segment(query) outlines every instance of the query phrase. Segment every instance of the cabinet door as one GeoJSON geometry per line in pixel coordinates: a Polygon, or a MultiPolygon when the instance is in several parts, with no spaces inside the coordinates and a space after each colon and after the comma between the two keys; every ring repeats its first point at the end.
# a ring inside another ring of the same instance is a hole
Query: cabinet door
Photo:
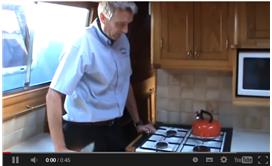
{"type": "Polygon", "coordinates": [[[228,60],[228,43],[229,45],[228,32],[229,28],[228,24],[229,16],[228,11],[228,7],[229,3],[209,3],[206,2],[202,3],[195,3],[195,22],[194,26],[195,30],[194,41],[194,57],[198,59],[205,60],[224,60],[224,61],[228,60]]]}
{"type": "Polygon", "coordinates": [[[269,2],[246,2],[248,3],[244,3],[240,4],[239,12],[240,16],[240,35],[239,46],[245,48],[269,48],[270,25],[270,21],[269,14],[270,9],[269,2]]]}
{"type": "Polygon", "coordinates": [[[166,3],[161,3],[160,7],[161,15],[161,22],[161,35],[162,33],[161,42],[161,59],[186,59],[190,58],[193,47],[193,3],[179,3],[170,2],[166,3]]]}
{"type": "Polygon", "coordinates": [[[231,64],[229,56],[230,54],[228,46],[228,36],[230,29],[229,3],[213,3],[207,2],[203,3],[185,2],[166,2],[162,3],[152,3],[152,53],[154,60],[155,67],[182,69],[197,69],[220,70],[231,70],[231,64]]]}

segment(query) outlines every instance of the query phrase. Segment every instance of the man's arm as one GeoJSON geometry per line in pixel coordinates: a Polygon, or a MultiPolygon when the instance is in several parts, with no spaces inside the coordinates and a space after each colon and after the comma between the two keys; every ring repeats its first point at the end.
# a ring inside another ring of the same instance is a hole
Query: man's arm
{"type": "Polygon", "coordinates": [[[130,84],[128,96],[126,104],[126,107],[128,111],[129,112],[132,119],[134,123],[140,122],[139,114],[138,111],[135,98],[134,95],[134,93],[131,85],[130,84]]]}
{"type": "Polygon", "coordinates": [[[62,126],[62,94],[50,88],[49,89],[46,98],[47,113],[49,128],[51,137],[53,141],[56,153],[57,152],[68,152],[71,151],[67,149],[65,144],[63,131],[62,126]]]}
{"type": "Polygon", "coordinates": [[[140,132],[144,132],[148,133],[153,132],[151,133],[155,132],[155,129],[152,124],[149,124],[151,123],[144,125],[145,124],[141,124],[141,119],[140,121],[139,115],[135,98],[133,90],[131,85],[130,84],[128,96],[126,104],[126,107],[132,119],[135,124],[139,123],[136,127],[137,131],[140,132]]]}

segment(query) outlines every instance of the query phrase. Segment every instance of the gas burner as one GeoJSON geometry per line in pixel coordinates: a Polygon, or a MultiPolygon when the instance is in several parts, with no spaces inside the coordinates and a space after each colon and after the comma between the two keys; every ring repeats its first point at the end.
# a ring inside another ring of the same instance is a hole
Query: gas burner
{"type": "Polygon", "coordinates": [[[195,146],[193,149],[194,152],[210,152],[210,148],[206,146],[200,146],[202,145],[198,146],[195,146]]]}
{"type": "Polygon", "coordinates": [[[177,132],[178,131],[172,130],[167,130],[166,135],[166,137],[171,137],[176,136],[177,132]]]}
{"type": "Polygon", "coordinates": [[[156,143],[156,148],[161,149],[166,149],[168,147],[168,143],[166,142],[161,141],[156,143]]]}

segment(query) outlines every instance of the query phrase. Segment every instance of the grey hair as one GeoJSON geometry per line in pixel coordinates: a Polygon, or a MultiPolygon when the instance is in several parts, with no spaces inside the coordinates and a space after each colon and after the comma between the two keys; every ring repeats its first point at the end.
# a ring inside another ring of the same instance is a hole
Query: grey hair
{"type": "Polygon", "coordinates": [[[138,9],[135,3],[133,2],[126,2],[122,1],[118,2],[109,2],[103,1],[99,3],[98,8],[98,15],[99,17],[102,12],[109,20],[112,18],[112,17],[116,9],[120,9],[129,11],[133,13],[134,14],[136,14],[138,10],[138,9]]]}

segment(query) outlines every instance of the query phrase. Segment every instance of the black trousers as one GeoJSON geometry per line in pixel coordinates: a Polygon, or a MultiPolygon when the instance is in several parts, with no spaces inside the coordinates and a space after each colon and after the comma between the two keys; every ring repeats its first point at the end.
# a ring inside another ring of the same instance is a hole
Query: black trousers
{"type": "Polygon", "coordinates": [[[95,144],[94,151],[99,152],[108,152],[121,151],[125,151],[125,147],[126,145],[124,135],[122,128],[118,125],[114,124],[110,126],[99,126],[93,125],[89,123],[72,122],[68,121],[63,121],[63,129],[65,141],[66,145],[68,149],[80,149],[84,147],[92,142],[95,144]]]}

